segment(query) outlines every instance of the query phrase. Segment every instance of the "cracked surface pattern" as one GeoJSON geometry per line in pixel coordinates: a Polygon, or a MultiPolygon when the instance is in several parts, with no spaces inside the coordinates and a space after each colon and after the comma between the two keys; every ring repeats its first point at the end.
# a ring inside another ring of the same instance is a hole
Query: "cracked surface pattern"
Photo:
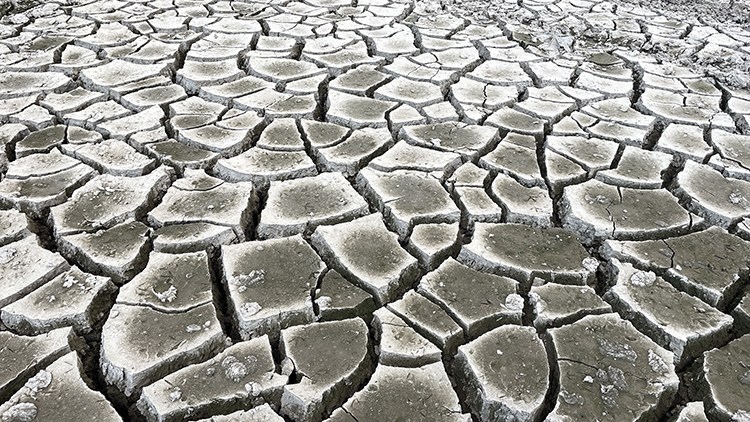
{"type": "Polygon", "coordinates": [[[223,421],[328,422],[428,421],[519,422],[750,422],[750,29],[748,0],[710,2],[601,0],[54,0],[41,4],[0,0],[0,421],[10,422],[99,420],[129,422],[223,421]]]}

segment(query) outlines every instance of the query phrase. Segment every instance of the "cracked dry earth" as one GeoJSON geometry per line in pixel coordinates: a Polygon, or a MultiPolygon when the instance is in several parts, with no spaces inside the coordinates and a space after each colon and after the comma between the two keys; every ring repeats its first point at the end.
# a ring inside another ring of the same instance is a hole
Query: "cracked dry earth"
{"type": "Polygon", "coordinates": [[[482,3],[446,4],[384,0],[226,1],[222,0],[82,1],[50,2],[0,20],[0,319],[0,419],[4,422],[57,421],[550,421],[692,421],[749,422],[750,416],[750,92],[744,70],[750,62],[750,30],[735,25],[674,19],[639,6],[584,0],[493,2],[491,14],[482,3]]]}

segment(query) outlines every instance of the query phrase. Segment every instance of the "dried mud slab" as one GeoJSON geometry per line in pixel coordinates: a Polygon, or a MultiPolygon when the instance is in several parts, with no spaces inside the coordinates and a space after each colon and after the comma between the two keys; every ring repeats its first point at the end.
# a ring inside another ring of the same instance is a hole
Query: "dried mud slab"
{"type": "Polygon", "coordinates": [[[28,335],[36,335],[49,332],[56,329],[70,326],[79,334],[91,333],[107,313],[107,307],[116,287],[110,278],[85,273],[77,267],[73,267],[32,292],[24,298],[2,308],[0,314],[3,324],[16,332],[28,335]]]}
{"type": "Polygon", "coordinates": [[[128,283],[120,288],[116,301],[120,304],[138,306],[147,306],[163,312],[186,312],[193,308],[207,304],[212,302],[212,285],[208,255],[205,251],[181,254],[169,254],[153,252],[149,255],[146,267],[128,283]]]}
{"type": "Polygon", "coordinates": [[[319,277],[326,267],[322,260],[300,235],[291,237],[242,243],[237,245],[222,246],[221,253],[223,269],[223,282],[228,291],[229,310],[237,325],[243,339],[248,339],[292,326],[313,322],[315,318],[312,301],[312,295],[317,285],[319,277]]]}
{"type": "Polygon", "coordinates": [[[311,242],[326,260],[332,263],[333,268],[355,284],[372,294],[378,304],[392,302],[400,292],[402,292],[415,281],[418,275],[417,260],[399,246],[396,235],[387,230],[380,214],[374,214],[351,221],[331,226],[319,226],[312,235],[311,242]]]}
{"type": "Polygon", "coordinates": [[[500,224],[476,223],[472,243],[463,246],[457,260],[466,265],[484,271],[512,276],[523,281],[522,288],[528,289],[529,284],[536,278],[567,284],[575,284],[584,285],[595,276],[596,266],[592,266],[590,257],[573,233],[559,228],[536,228],[519,224],[500,224]]]}
{"type": "Polygon", "coordinates": [[[321,147],[312,146],[312,155],[322,168],[326,171],[343,173],[347,177],[353,177],[372,160],[385,152],[393,142],[390,132],[385,128],[374,128],[368,127],[353,131],[351,135],[341,142],[321,147]]]}
{"type": "Polygon", "coordinates": [[[333,422],[344,421],[375,422],[383,419],[394,420],[413,417],[417,413],[427,420],[439,420],[448,422],[459,421],[463,422],[471,419],[469,415],[462,414],[458,399],[440,362],[416,368],[402,368],[379,365],[366,387],[357,393],[326,421],[333,422]]]}
{"type": "Polygon", "coordinates": [[[518,284],[515,280],[478,271],[449,258],[440,267],[424,276],[416,290],[421,293],[447,311],[459,324],[469,338],[476,338],[477,336],[501,325],[510,324],[521,325],[521,310],[508,305],[517,294],[518,284]]]}
{"type": "Polygon", "coordinates": [[[598,316],[587,316],[571,325],[550,330],[560,374],[560,390],[555,408],[547,418],[552,421],[581,420],[591,420],[602,417],[612,421],[636,421],[651,418],[658,418],[666,412],[677,390],[678,380],[673,363],[673,354],[663,349],[638,331],[628,322],[621,319],[614,313],[598,316]]]}
{"type": "Polygon", "coordinates": [[[84,184],[98,174],[92,168],[71,157],[61,154],[56,148],[48,153],[31,154],[12,162],[8,167],[5,179],[0,182],[0,201],[10,205],[33,216],[39,217],[50,207],[64,203],[76,189],[84,184]]]}
{"type": "Polygon", "coordinates": [[[699,298],[710,305],[723,311],[738,293],[749,270],[744,257],[750,252],[750,244],[718,227],[713,227],[706,230],[683,236],[654,241],[630,242],[606,241],[601,250],[603,255],[631,263],[636,267],[653,271],[663,277],[681,290],[699,298]],[[712,262],[706,262],[705,256],[712,256],[712,262]]]}
{"type": "Polygon", "coordinates": [[[22,239],[23,238],[28,236],[32,233],[28,230],[28,225],[26,217],[23,213],[13,210],[4,210],[0,212],[0,234],[0,246],[4,246],[22,239]]]}
{"type": "Polygon", "coordinates": [[[401,318],[396,315],[387,308],[383,307],[373,313],[373,318],[371,325],[379,341],[379,364],[388,366],[405,367],[419,367],[436,362],[440,362],[442,353],[441,349],[419,334],[401,318]]]}
{"type": "Polygon", "coordinates": [[[139,394],[141,388],[165,376],[175,368],[202,361],[219,347],[224,338],[213,304],[205,304],[184,312],[172,313],[161,312],[149,307],[115,304],[102,330],[102,338],[100,368],[105,377],[107,384],[115,386],[127,396],[139,394]]]}
{"type": "Polygon", "coordinates": [[[347,127],[354,129],[366,128],[376,128],[387,127],[386,113],[396,107],[398,103],[357,96],[338,91],[331,91],[328,100],[326,116],[326,121],[332,123],[347,127]]]}
{"type": "Polygon", "coordinates": [[[69,264],[60,254],[54,253],[39,246],[37,236],[30,236],[0,248],[0,279],[4,281],[0,285],[0,308],[12,303],[20,299],[69,269],[69,264]]]}
{"type": "Polygon", "coordinates": [[[419,224],[413,229],[405,247],[413,256],[416,256],[420,264],[429,269],[434,269],[447,258],[458,250],[460,229],[458,223],[429,223],[427,224],[419,224]]]}
{"type": "Polygon", "coordinates": [[[231,422],[240,421],[263,422],[282,422],[285,420],[280,416],[267,404],[264,404],[245,411],[240,410],[230,414],[213,416],[207,419],[202,419],[198,422],[231,422]]]}
{"type": "Polygon", "coordinates": [[[25,336],[17,335],[7,331],[0,332],[0,340],[4,345],[4,351],[0,361],[4,369],[0,374],[0,401],[6,401],[25,384],[27,380],[70,351],[68,340],[71,333],[71,328],[61,328],[38,336],[25,336]]]}
{"type": "Polygon", "coordinates": [[[185,177],[175,182],[164,196],[160,204],[148,213],[148,222],[158,228],[177,224],[204,223],[231,228],[238,240],[243,241],[245,237],[245,231],[249,224],[252,212],[257,202],[257,195],[253,184],[245,182],[231,183],[212,177],[199,170],[185,170],[185,177]]]}
{"type": "Polygon", "coordinates": [[[66,87],[71,84],[71,80],[64,75],[54,72],[29,73],[25,72],[6,72],[0,79],[0,86],[3,86],[0,90],[0,98],[5,99],[9,99],[37,94],[57,92],[58,93],[64,91],[66,87]]]}
{"type": "Polygon", "coordinates": [[[260,238],[272,238],[312,232],[320,225],[344,222],[360,217],[369,213],[368,205],[362,197],[358,194],[341,173],[324,173],[311,178],[304,178],[286,181],[273,181],[270,186],[265,207],[261,214],[260,221],[256,229],[260,238]]]}
{"type": "Polygon", "coordinates": [[[674,192],[687,204],[686,208],[704,218],[708,223],[724,228],[728,228],[736,224],[745,217],[750,215],[750,187],[750,183],[742,180],[727,178],[707,165],[698,164],[691,161],[686,161],[684,170],[677,175],[674,184],[674,192]]]}
{"type": "Polygon", "coordinates": [[[684,407],[680,413],[676,422],[708,422],[705,412],[703,402],[690,402],[684,407]]]}
{"type": "Polygon", "coordinates": [[[454,366],[456,372],[467,392],[467,400],[473,412],[483,420],[500,420],[533,421],[542,413],[549,383],[550,370],[544,345],[532,327],[504,326],[488,332],[466,345],[459,347],[454,366]]]}
{"type": "Polygon", "coordinates": [[[284,387],[281,399],[281,413],[295,421],[320,421],[323,414],[328,414],[343,403],[345,397],[350,396],[363,381],[372,368],[372,362],[370,358],[369,332],[366,324],[360,317],[341,321],[326,322],[289,328],[282,331],[280,340],[285,356],[292,363],[296,376],[301,377],[301,381],[296,384],[289,384],[284,387]]]}
{"type": "Polygon", "coordinates": [[[383,214],[388,224],[395,229],[401,239],[405,239],[417,224],[424,223],[450,223],[459,222],[460,212],[438,180],[425,173],[407,170],[397,170],[386,173],[367,168],[359,172],[356,181],[358,188],[363,191],[371,203],[375,203],[383,214]]]}
{"type": "Polygon", "coordinates": [[[22,139],[15,143],[15,153],[17,158],[23,158],[33,154],[51,152],[53,148],[61,145],[65,139],[65,127],[61,125],[55,125],[29,134],[22,139]]]}
{"type": "Polygon", "coordinates": [[[349,282],[335,270],[329,270],[325,275],[320,282],[320,287],[315,291],[314,302],[317,308],[317,313],[322,320],[339,320],[356,317],[374,311],[376,307],[373,297],[365,291],[349,282]]]}
{"type": "Polygon", "coordinates": [[[95,168],[102,173],[109,173],[115,175],[129,177],[137,177],[148,173],[156,167],[157,161],[137,152],[134,148],[124,142],[111,139],[94,144],[90,143],[73,145],[64,147],[65,151],[83,162],[95,168]]]}
{"type": "Polygon", "coordinates": [[[586,245],[598,240],[612,238],[626,240],[639,240],[672,236],[687,232],[693,225],[693,219],[690,213],[680,206],[677,199],[664,189],[638,189],[615,187],[593,179],[582,184],[569,186],[564,189],[562,201],[563,227],[575,233],[586,245]]]}
{"type": "Polygon", "coordinates": [[[563,285],[552,283],[548,283],[541,286],[532,286],[529,295],[529,301],[533,308],[534,318],[534,326],[539,330],[562,326],[571,324],[587,315],[595,315],[613,312],[611,306],[600,298],[592,287],[584,286],[563,285]]]}
{"type": "Polygon", "coordinates": [[[262,405],[265,399],[274,401],[281,393],[281,388],[287,381],[287,377],[275,372],[275,366],[268,338],[264,336],[232,345],[208,361],[183,368],[144,388],[137,405],[150,421],[166,422],[184,420],[185,418],[208,417],[220,412],[225,413],[244,408],[262,405]]]}
{"type": "Polygon", "coordinates": [[[750,415],[750,409],[747,398],[747,391],[750,384],[750,371],[742,361],[736,358],[747,356],[750,350],[750,336],[745,335],[722,347],[713,349],[704,353],[703,371],[705,384],[708,389],[706,404],[707,415],[721,421],[741,421],[750,415]]]}
{"type": "Polygon", "coordinates": [[[546,187],[533,186],[528,187],[507,174],[499,173],[490,186],[490,194],[506,213],[506,222],[530,225],[536,227],[548,228],[552,226],[554,207],[546,187]]]}
{"type": "Polygon", "coordinates": [[[394,313],[409,324],[421,335],[443,350],[455,350],[458,345],[463,342],[463,329],[451,317],[448,313],[424,296],[414,291],[408,291],[401,299],[387,305],[387,309],[394,313]]]}
{"type": "Polygon", "coordinates": [[[279,151],[260,148],[251,148],[241,154],[228,159],[220,159],[213,168],[216,175],[231,182],[251,181],[258,187],[267,187],[271,181],[286,180],[314,176],[318,173],[313,160],[303,151],[279,151]]]}
{"type": "Polygon", "coordinates": [[[611,264],[616,283],[603,297],[625,318],[629,320],[642,332],[667,349],[674,353],[676,366],[682,366],[711,346],[727,341],[734,321],[730,316],[722,313],[694,297],[679,291],[654,273],[635,269],[632,265],[612,259],[611,264]]]}
{"type": "Polygon", "coordinates": [[[39,372],[33,377],[5,403],[0,406],[0,416],[3,420],[12,421],[53,420],[74,420],[85,414],[98,421],[111,422],[121,422],[122,418],[102,394],[89,388],[82,377],[80,361],[76,353],[70,352],[39,372]]]}
{"type": "Polygon", "coordinates": [[[411,126],[402,128],[399,133],[399,137],[410,143],[421,146],[430,147],[441,151],[454,152],[470,159],[486,154],[500,140],[496,129],[490,127],[474,125],[467,125],[451,122],[427,125],[411,126]]]}
{"type": "Polygon", "coordinates": [[[157,199],[165,193],[171,181],[172,173],[162,166],[145,176],[129,178],[117,177],[109,174],[98,176],[79,189],[75,191],[70,200],[63,204],[53,207],[50,211],[50,225],[54,226],[55,235],[58,239],[66,235],[109,228],[130,219],[141,218],[157,199]]]}
{"type": "Polygon", "coordinates": [[[60,237],[57,243],[61,254],[72,261],[77,262],[87,271],[106,275],[119,285],[123,284],[134,277],[142,268],[145,264],[149,247],[149,238],[151,231],[149,227],[137,221],[127,221],[109,228],[92,233],[73,234],[60,237]]]}

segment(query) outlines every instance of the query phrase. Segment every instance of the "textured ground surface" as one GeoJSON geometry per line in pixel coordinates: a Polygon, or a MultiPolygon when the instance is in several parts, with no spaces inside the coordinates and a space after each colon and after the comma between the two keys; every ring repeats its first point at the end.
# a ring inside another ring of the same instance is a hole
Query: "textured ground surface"
{"type": "Polygon", "coordinates": [[[222,0],[83,1],[18,4],[0,23],[0,421],[14,421],[552,421],[750,421],[750,35],[746,2],[710,3],[559,0],[415,2],[383,0],[227,1],[222,0]]]}

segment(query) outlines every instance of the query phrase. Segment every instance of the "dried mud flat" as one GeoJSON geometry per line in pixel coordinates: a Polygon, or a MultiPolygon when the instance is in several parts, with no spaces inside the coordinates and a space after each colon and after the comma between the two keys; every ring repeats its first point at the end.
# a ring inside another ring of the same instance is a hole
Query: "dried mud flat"
{"type": "Polygon", "coordinates": [[[746,2],[710,3],[565,0],[416,2],[383,0],[227,1],[221,0],[83,1],[3,4],[0,33],[0,420],[6,422],[57,421],[497,421],[750,422],[750,35],[746,2]]]}

